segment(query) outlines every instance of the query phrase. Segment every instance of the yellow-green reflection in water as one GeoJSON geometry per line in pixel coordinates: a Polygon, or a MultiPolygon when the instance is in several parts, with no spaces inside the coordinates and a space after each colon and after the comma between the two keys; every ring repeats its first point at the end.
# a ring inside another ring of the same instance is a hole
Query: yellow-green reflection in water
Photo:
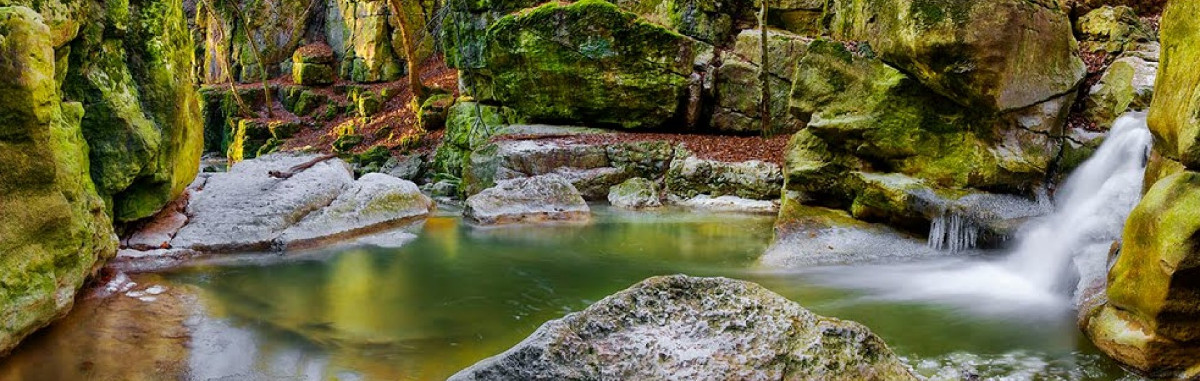
{"type": "Polygon", "coordinates": [[[598,206],[592,224],[478,228],[464,225],[454,216],[433,217],[413,230],[419,238],[398,249],[360,248],[333,250],[291,259],[197,266],[164,274],[133,277],[140,285],[159,284],[170,290],[157,302],[144,302],[122,295],[100,300],[86,300],[67,319],[30,340],[0,364],[0,379],[296,379],[441,380],[462,368],[514,345],[545,321],[579,309],[649,276],[679,273],[701,276],[727,276],[759,282],[821,314],[860,321],[885,338],[898,353],[911,359],[927,359],[927,374],[946,373],[944,367],[1000,360],[988,369],[1010,377],[1031,374],[1047,379],[1109,379],[1122,373],[1094,353],[1076,331],[1070,317],[977,316],[935,303],[904,303],[873,300],[856,292],[821,286],[804,273],[777,272],[754,266],[771,239],[772,217],[670,211],[633,213],[598,206]],[[952,357],[951,353],[978,355],[984,359],[952,357]],[[107,352],[80,348],[120,348],[107,352]],[[156,306],[143,311],[138,305],[156,306]]]}

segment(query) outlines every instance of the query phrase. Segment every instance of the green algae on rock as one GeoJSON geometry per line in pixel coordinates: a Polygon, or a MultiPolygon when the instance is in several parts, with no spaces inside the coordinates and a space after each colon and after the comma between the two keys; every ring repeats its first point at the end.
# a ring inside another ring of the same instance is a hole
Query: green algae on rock
{"type": "Polygon", "coordinates": [[[0,124],[0,191],[0,230],[0,335],[0,353],[6,352],[27,335],[65,313],[72,305],[76,291],[104,260],[115,254],[116,244],[109,217],[91,179],[87,143],[80,127],[85,108],[80,104],[60,101],[56,80],[52,29],[42,22],[43,17],[26,7],[0,7],[0,61],[0,75],[7,81],[0,91],[0,114],[5,122],[0,124]]]}
{"type": "Polygon", "coordinates": [[[463,77],[470,77],[475,88],[469,88],[480,101],[497,102],[514,109],[533,122],[576,123],[634,128],[658,127],[682,114],[694,60],[707,46],[671,30],[647,22],[602,0],[585,0],[567,5],[552,3],[499,18],[487,31],[478,67],[464,68],[463,77]]]}
{"type": "Polygon", "coordinates": [[[1192,378],[1200,375],[1200,346],[1195,343],[1200,337],[1200,303],[1196,296],[1200,289],[1193,283],[1197,271],[1196,258],[1200,243],[1197,238],[1200,225],[1200,173],[1186,171],[1163,178],[1152,187],[1131,214],[1126,224],[1120,254],[1108,275],[1107,304],[1091,312],[1084,327],[1098,347],[1121,362],[1156,377],[1192,378]]]}
{"type": "Polygon", "coordinates": [[[1086,67],[1078,54],[1068,14],[1053,2],[1019,0],[968,1],[917,0],[839,0],[834,2],[834,15],[831,29],[834,37],[848,40],[867,41],[883,60],[912,75],[922,83],[955,102],[988,110],[1004,111],[1025,107],[1073,91],[1086,74],[1086,67]]]}

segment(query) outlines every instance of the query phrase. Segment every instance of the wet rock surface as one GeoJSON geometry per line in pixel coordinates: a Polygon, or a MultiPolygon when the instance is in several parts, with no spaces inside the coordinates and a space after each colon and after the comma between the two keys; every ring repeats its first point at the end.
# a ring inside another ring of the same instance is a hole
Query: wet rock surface
{"type": "Polygon", "coordinates": [[[498,181],[496,185],[468,198],[464,212],[465,217],[477,223],[487,225],[513,223],[529,223],[559,221],[585,221],[589,219],[590,209],[579,192],[569,181],[558,175],[542,175],[533,177],[498,181]]]}
{"type": "Polygon", "coordinates": [[[899,380],[916,379],[880,339],[860,324],[815,315],[795,303],[752,283],[724,278],[696,278],[684,276],[665,276],[651,278],[602,300],[582,311],[548,322],[523,341],[502,354],[482,361],[452,376],[450,380],[605,379],[684,379],[707,380],[748,379],[899,380]]]}

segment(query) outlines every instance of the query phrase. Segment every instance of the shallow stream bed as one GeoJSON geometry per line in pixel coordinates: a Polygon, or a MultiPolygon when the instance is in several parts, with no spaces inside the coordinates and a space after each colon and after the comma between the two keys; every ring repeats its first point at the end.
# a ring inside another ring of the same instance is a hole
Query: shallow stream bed
{"type": "Polygon", "coordinates": [[[961,302],[901,301],[852,284],[877,266],[853,266],[803,271],[782,271],[760,266],[757,261],[772,239],[772,217],[729,214],[700,214],[681,211],[629,212],[593,205],[594,218],[591,224],[482,228],[467,226],[450,209],[410,229],[418,238],[399,248],[361,247],[334,249],[289,256],[251,255],[206,262],[158,274],[141,274],[89,292],[109,296],[81,298],[69,316],[29,339],[0,364],[0,380],[136,379],[236,379],[441,380],[470,364],[513,346],[544,322],[575,311],[649,276],[680,273],[699,276],[724,276],[755,281],[823,315],[859,321],[881,336],[921,374],[935,379],[1100,380],[1131,378],[1081,337],[1069,309],[1024,311],[1020,305],[974,308],[961,302]]]}

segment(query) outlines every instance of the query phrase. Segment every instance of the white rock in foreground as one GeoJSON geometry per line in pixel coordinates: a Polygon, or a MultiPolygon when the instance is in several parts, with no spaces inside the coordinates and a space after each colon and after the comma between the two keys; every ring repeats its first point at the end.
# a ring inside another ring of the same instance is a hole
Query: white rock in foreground
{"type": "Polygon", "coordinates": [[[684,276],[652,277],[630,288],[605,298],[584,310],[546,323],[525,340],[501,354],[482,361],[452,376],[449,380],[751,380],[912,380],[916,379],[878,337],[858,323],[822,317],[808,311],[796,303],[753,283],[723,278],[696,278],[684,276]]]}
{"type": "Polygon", "coordinates": [[[278,240],[285,248],[291,249],[314,245],[321,241],[342,238],[376,229],[380,229],[427,215],[433,207],[432,200],[421,193],[418,187],[410,181],[379,173],[369,173],[360,178],[326,207],[308,215],[298,223],[284,231],[278,240]]]}
{"type": "Polygon", "coordinates": [[[568,180],[556,175],[544,175],[532,177],[498,181],[496,185],[468,198],[464,212],[464,216],[473,221],[482,224],[531,223],[553,221],[585,221],[590,218],[590,210],[580,193],[568,180]]]}

